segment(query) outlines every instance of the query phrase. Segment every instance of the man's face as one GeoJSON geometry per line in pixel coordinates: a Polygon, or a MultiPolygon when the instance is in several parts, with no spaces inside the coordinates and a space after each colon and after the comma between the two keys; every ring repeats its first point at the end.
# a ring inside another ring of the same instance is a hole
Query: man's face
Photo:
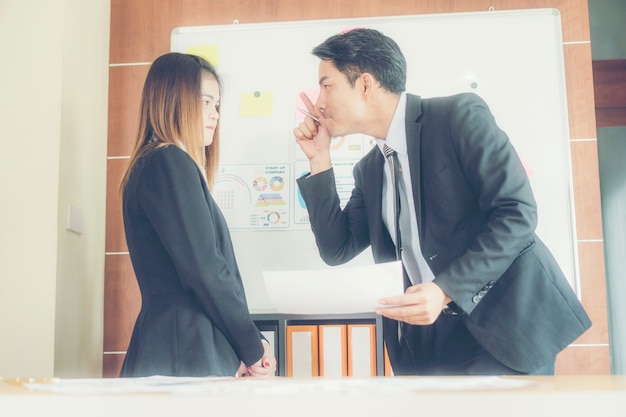
{"type": "Polygon", "coordinates": [[[355,86],[351,86],[346,76],[336,68],[335,64],[331,61],[321,60],[319,67],[319,79],[320,93],[315,107],[325,116],[325,124],[331,136],[335,137],[342,136],[353,133],[359,133],[359,124],[360,116],[363,112],[364,103],[361,92],[362,83],[360,78],[356,81],[355,86]]]}

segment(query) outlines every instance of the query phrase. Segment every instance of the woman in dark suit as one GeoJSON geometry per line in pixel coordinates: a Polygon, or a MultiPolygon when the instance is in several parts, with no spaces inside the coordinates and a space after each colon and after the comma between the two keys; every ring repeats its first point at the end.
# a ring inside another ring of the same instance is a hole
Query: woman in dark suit
{"type": "Polygon", "coordinates": [[[135,146],[128,167],[121,184],[125,233],[131,259],[142,297],[142,306],[136,322],[121,373],[125,377],[157,375],[184,376],[271,376],[277,367],[275,357],[250,316],[242,283],[226,221],[210,192],[216,175],[219,153],[219,116],[221,85],[215,70],[208,62],[196,56],[169,52],[155,60],[148,73],[142,93],[140,123],[135,146]]]}

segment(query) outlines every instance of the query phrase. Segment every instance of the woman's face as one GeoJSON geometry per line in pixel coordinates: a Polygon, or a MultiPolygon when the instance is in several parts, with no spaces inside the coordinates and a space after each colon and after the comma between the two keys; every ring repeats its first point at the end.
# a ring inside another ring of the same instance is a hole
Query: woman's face
{"type": "Polygon", "coordinates": [[[213,138],[219,117],[220,97],[220,93],[219,86],[215,78],[209,75],[205,75],[202,80],[202,122],[203,130],[204,146],[209,146],[213,142],[213,138]]]}

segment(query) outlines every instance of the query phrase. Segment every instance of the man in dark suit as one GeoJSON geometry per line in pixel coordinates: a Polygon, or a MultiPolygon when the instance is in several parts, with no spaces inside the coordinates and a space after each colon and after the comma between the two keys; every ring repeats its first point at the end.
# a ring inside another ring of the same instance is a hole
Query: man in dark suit
{"type": "Polygon", "coordinates": [[[406,282],[405,294],[381,300],[377,313],[384,316],[384,336],[394,374],[441,375],[483,374],[553,374],[556,355],[591,326],[591,322],[549,250],[536,235],[537,215],[535,201],[526,173],[506,134],[498,127],[486,103],[473,93],[427,99],[405,93],[406,62],[396,42],[373,29],[357,29],[331,37],[312,51],[319,59],[320,95],[315,105],[304,95],[303,100],[316,119],[308,117],[294,131],[298,143],[309,160],[311,172],[298,180],[321,256],[330,266],[345,263],[371,245],[375,262],[402,260],[406,282]],[[330,157],[330,138],[359,132],[375,137],[378,143],[354,168],[355,185],[348,204],[341,210],[330,157]],[[386,145],[394,150],[401,171],[395,174],[384,154],[386,145]],[[396,203],[393,180],[400,186],[396,203]]]}

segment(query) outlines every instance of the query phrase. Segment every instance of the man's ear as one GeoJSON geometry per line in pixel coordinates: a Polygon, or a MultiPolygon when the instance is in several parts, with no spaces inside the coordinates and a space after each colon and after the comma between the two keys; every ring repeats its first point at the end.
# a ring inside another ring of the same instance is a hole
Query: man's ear
{"type": "Polygon", "coordinates": [[[359,86],[361,90],[362,98],[367,101],[376,100],[376,97],[378,97],[378,90],[380,90],[380,83],[371,73],[363,72],[359,78],[360,84],[359,86]]]}
{"type": "Polygon", "coordinates": [[[366,72],[363,72],[360,77],[362,84],[361,89],[362,87],[362,93],[368,95],[372,93],[373,89],[374,86],[377,82],[372,75],[366,72]]]}

